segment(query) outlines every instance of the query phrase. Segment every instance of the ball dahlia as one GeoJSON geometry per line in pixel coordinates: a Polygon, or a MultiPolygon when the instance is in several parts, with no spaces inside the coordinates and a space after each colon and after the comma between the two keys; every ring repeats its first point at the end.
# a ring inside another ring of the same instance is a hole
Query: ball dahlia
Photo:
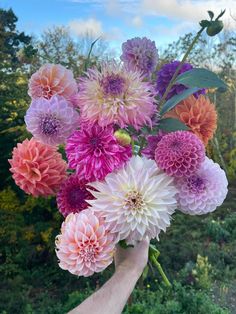
{"type": "Polygon", "coordinates": [[[13,174],[13,178],[18,186],[28,194],[32,194],[34,196],[45,196],[54,195],[58,190],[62,182],[66,177],[67,164],[62,158],[61,154],[57,152],[55,148],[38,142],[35,138],[29,140],[27,139],[17,145],[13,150],[13,155],[9,162],[11,166],[10,170],[13,174]]]}
{"type": "Polygon", "coordinates": [[[78,179],[80,178],[76,175],[70,175],[62,184],[59,191],[57,195],[57,202],[58,208],[61,213],[64,217],[71,213],[79,212],[89,207],[89,204],[85,201],[91,199],[93,199],[94,198],[91,193],[87,190],[88,186],[87,186],[85,181],[78,179]]]}
{"type": "Polygon", "coordinates": [[[155,69],[158,61],[158,52],[156,47],[155,42],[145,37],[142,38],[136,37],[126,41],[122,45],[122,54],[120,58],[124,63],[126,65],[132,69],[141,71],[144,76],[149,77],[155,69]]]}
{"type": "Polygon", "coordinates": [[[189,127],[193,133],[197,135],[201,139],[206,146],[208,142],[212,138],[217,127],[217,113],[214,105],[210,101],[210,100],[202,95],[197,98],[191,96],[181,102],[172,110],[166,114],[166,117],[170,117],[178,119],[189,127]]]}
{"type": "Polygon", "coordinates": [[[92,205],[91,210],[98,213],[104,218],[110,232],[116,236],[116,241],[125,239],[128,244],[133,244],[147,237],[150,239],[157,238],[161,230],[165,230],[170,224],[171,215],[174,211],[176,207],[176,198],[175,200],[176,189],[173,183],[173,178],[169,177],[157,167],[155,161],[146,159],[145,157],[133,156],[127,164],[117,172],[108,174],[103,182],[95,182],[90,185],[98,191],[90,191],[96,199],[87,201],[92,205]]]}
{"type": "Polygon", "coordinates": [[[88,182],[99,180],[103,180],[107,174],[121,167],[132,155],[132,150],[131,145],[121,146],[113,134],[113,127],[110,126],[103,128],[97,124],[94,124],[86,128],[85,126],[80,130],[75,132],[68,138],[66,148],[66,153],[69,164],[69,168],[76,169],[76,172],[80,179],[84,179],[88,182]]]}
{"type": "Polygon", "coordinates": [[[59,260],[59,265],[63,270],[67,270],[71,273],[78,276],[90,276],[94,273],[103,271],[106,267],[112,263],[115,245],[113,239],[113,237],[107,230],[102,219],[99,218],[88,209],[79,213],[69,214],[63,223],[61,229],[61,234],[56,237],[56,253],[59,260]]]}
{"type": "Polygon", "coordinates": [[[33,99],[43,97],[49,99],[54,95],[58,95],[62,96],[69,101],[71,96],[72,96],[78,92],[78,90],[76,82],[71,71],[67,69],[63,66],[59,64],[45,64],[36,72],[32,76],[29,81],[29,88],[28,95],[33,99]]]}
{"type": "MultiPolygon", "coordinates": [[[[161,97],[164,95],[165,91],[175,72],[180,63],[180,61],[173,61],[171,62],[163,65],[159,71],[157,73],[156,91],[161,97]]],[[[174,84],[171,89],[166,98],[167,100],[175,95],[180,94],[187,88],[185,85],[181,84],[174,84]]],[[[188,63],[184,63],[181,68],[179,72],[179,74],[183,73],[192,69],[192,65],[188,63]]],[[[196,97],[201,94],[205,94],[205,89],[202,89],[194,94],[196,97]]]]}
{"type": "Polygon", "coordinates": [[[26,113],[25,120],[26,125],[29,132],[31,132],[34,137],[43,143],[50,145],[54,145],[61,144],[65,143],[66,138],[72,134],[74,130],[78,127],[79,121],[79,115],[75,109],[73,109],[63,97],[54,96],[48,100],[43,98],[34,99],[26,113]]]}
{"type": "Polygon", "coordinates": [[[114,63],[104,63],[101,67],[101,72],[97,69],[91,69],[87,71],[87,76],[81,79],[79,85],[79,93],[77,99],[82,118],[87,121],[96,122],[103,127],[114,123],[118,125],[122,128],[131,125],[137,129],[141,128],[143,125],[147,124],[151,125],[151,118],[155,111],[153,91],[152,85],[148,82],[142,81],[143,77],[140,71],[133,71],[113,62],[114,63]]]}
{"type": "Polygon", "coordinates": [[[200,165],[204,160],[205,156],[205,149],[202,143],[195,134],[187,131],[175,131],[177,132],[172,132],[162,137],[162,138],[158,143],[155,152],[155,158],[157,165],[169,175],[176,177],[189,176],[199,169],[200,165]]]}
{"type": "Polygon", "coordinates": [[[199,170],[189,177],[185,177],[176,179],[176,186],[178,191],[177,198],[180,210],[184,213],[192,215],[199,215],[208,213],[213,211],[222,204],[227,194],[227,188],[228,182],[224,171],[220,167],[217,163],[215,163],[209,158],[205,157],[205,161],[201,165],[199,170]]]}

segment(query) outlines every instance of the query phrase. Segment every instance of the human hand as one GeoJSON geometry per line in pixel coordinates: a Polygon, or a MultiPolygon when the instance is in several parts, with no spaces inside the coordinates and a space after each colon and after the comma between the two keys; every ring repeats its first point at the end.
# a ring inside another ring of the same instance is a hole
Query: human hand
{"type": "Polygon", "coordinates": [[[119,245],[117,245],[117,246],[114,258],[115,258],[115,264],[116,270],[119,269],[124,269],[128,271],[132,269],[137,271],[140,276],[143,271],[143,270],[147,263],[148,259],[149,244],[149,240],[144,239],[140,242],[134,247],[129,247],[125,249],[124,249],[119,245]]]}

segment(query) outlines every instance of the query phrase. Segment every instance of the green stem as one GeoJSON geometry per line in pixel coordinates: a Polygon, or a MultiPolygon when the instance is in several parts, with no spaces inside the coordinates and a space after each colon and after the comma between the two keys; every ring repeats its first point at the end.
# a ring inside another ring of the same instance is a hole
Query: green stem
{"type": "Polygon", "coordinates": [[[151,262],[156,266],[159,272],[162,277],[163,280],[167,287],[171,287],[171,283],[169,281],[162,268],[160,263],[157,260],[153,254],[150,258],[151,262]]]}
{"type": "Polygon", "coordinates": [[[206,27],[202,27],[198,32],[182,59],[182,60],[176,70],[172,78],[167,87],[165,92],[160,101],[159,107],[161,108],[162,104],[163,105],[170,90],[174,84],[174,82],[179,73],[180,70],[182,66],[186,60],[193,47],[198,40],[201,35],[201,34],[205,28],[206,27]]]}

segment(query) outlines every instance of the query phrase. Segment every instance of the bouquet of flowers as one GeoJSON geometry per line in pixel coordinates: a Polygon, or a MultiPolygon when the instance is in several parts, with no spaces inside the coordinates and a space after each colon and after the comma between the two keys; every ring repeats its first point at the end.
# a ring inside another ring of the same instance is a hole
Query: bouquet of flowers
{"type": "MultiPolygon", "coordinates": [[[[86,62],[86,70],[83,76],[75,80],[71,71],[59,64],[44,64],[29,80],[29,95],[33,99],[25,115],[26,128],[34,137],[17,144],[13,151],[10,170],[17,185],[29,195],[46,197],[55,194],[59,211],[65,218],[55,244],[60,267],[78,276],[89,276],[96,272],[101,272],[112,263],[116,245],[119,243],[124,246],[134,245],[143,239],[158,239],[160,233],[170,226],[172,214],[177,210],[189,215],[200,215],[214,211],[225,199],[227,192],[227,179],[225,173],[218,164],[206,156],[205,147],[213,136],[217,126],[217,115],[215,107],[207,96],[208,88],[225,88],[225,83],[213,73],[205,69],[197,69],[185,61],[192,47],[205,29],[210,36],[214,35],[222,29],[222,23],[219,19],[223,12],[213,21],[214,14],[209,12],[211,20],[200,21],[201,28],[182,60],[159,65],[158,52],[154,42],[146,38],[134,38],[123,43],[120,61],[112,60],[100,63],[98,67],[89,68],[89,58],[86,62]],[[66,161],[58,149],[65,149],[66,161]]],[[[150,259],[159,269],[166,283],[169,284],[157,260],[159,252],[150,245],[150,259]]]]}

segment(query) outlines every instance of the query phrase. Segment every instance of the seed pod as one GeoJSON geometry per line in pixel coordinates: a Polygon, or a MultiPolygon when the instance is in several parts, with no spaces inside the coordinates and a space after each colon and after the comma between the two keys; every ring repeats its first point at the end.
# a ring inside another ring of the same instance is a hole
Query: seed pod
{"type": "Polygon", "coordinates": [[[209,36],[214,36],[219,33],[220,33],[224,26],[222,21],[216,20],[214,21],[212,21],[209,26],[208,26],[206,31],[209,36]]]}

